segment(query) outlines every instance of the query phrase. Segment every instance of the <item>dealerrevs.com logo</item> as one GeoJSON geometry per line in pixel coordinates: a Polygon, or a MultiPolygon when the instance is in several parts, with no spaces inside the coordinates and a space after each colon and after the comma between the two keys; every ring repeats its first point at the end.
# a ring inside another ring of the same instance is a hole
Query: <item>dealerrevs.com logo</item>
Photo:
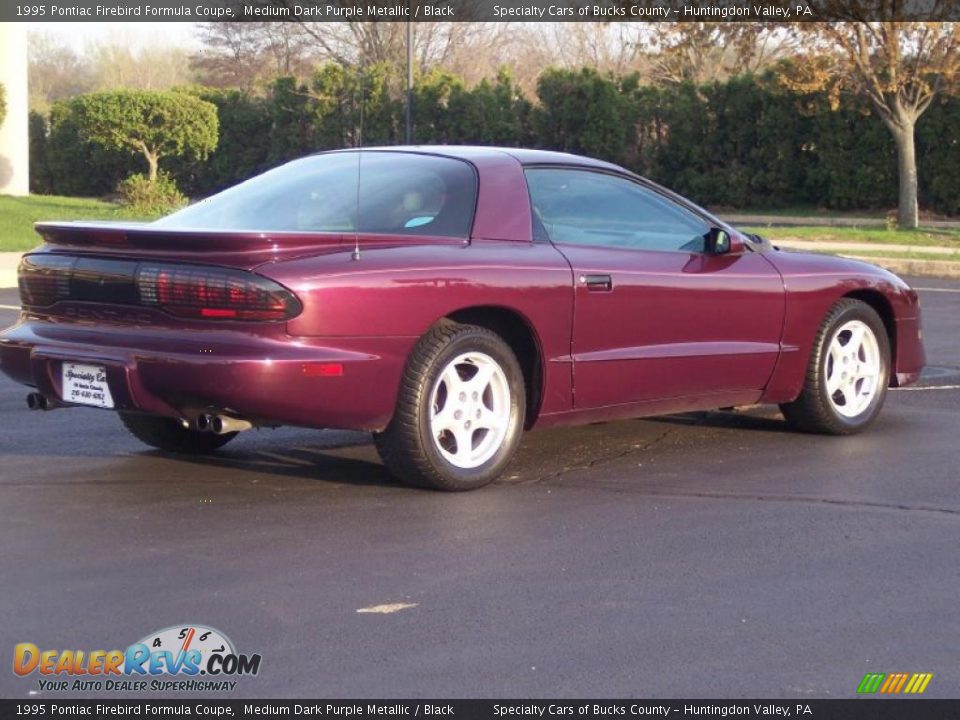
{"type": "Polygon", "coordinates": [[[172,626],[151,634],[122,650],[73,650],[41,649],[35,644],[27,642],[17,644],[14,649],[13,671],[20,677],[38,676],[38,690],[50,692],[75,691],[233,691],[237,684],[236,676],[257,676],[261,661],[260,654],[237,654],[232,642],[221,632],[207,626],[186,624],[181,626],[172,626]]]}

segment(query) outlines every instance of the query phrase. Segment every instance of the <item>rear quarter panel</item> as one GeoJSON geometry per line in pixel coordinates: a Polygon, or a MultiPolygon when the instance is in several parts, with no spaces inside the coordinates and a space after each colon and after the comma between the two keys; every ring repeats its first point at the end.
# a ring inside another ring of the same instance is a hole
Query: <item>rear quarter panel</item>
{"type": "Polygon", "coordinates": [[[573,309],[572,273],[564,258],[550,245],[525,242],[475,240],[382,247],[363,245],[359,261],[346,252],[259,266],[257,272],[279,281],[301,297],[303,313],[286,324],[291,337],[330,339],[332,344],[348,339],[354,349],[383,347],[376,340],[391,337],[403,357],[382,357],[383,378],[378,387],[350,388],[350,392],[378,393],[377,404],[395,405],[404,361],[418,339],[441,319],[461,310],[479,307],[503,308],[517,314],[532,330],[542,359],[543,379],[540,413],[569,411],[571,402],[570,327],[573,309]]]}

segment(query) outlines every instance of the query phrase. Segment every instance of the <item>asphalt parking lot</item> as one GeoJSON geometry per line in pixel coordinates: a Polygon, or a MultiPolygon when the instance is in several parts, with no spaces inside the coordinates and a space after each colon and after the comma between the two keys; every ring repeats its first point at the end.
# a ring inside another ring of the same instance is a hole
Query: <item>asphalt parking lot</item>
{"type": "MultiPolygon", "coordinates": [[[[23,388],[0,378],[0,652],[7,657],[0,679],[0,697],[28,697],[38,680],[14,677],[9,664],[15,642],[32,642],[44,648],[123,648],[154,630],[183,623],[204,623],[226,632],[241,652],[262,654],[261,673],[239,681],[235,697],[852,697],[865,672],[933,672],[927,697],[960,697],[957,639],[960,634],[960,283],[919,278],[930,369],[921,388],[892,391],[881,419],[868,434],[846,439],[788,433],[775,409],[690,415],[531,433],[506,479],[480,492],[450,495],[404,489],[386,476],[366,435],[289,429],[246,433],[212,460],[161,457],[126,434],[112,413],[81,409],[28,413],[23,388]],[[395,602],[413,606],[390,614],[356,611],[395,602]]],[[[0,326],[14,322],[17,311],[0,308],[0,326]]],[[[0,305],[17,305],[16,291],[3,290],[0,305]]]]}

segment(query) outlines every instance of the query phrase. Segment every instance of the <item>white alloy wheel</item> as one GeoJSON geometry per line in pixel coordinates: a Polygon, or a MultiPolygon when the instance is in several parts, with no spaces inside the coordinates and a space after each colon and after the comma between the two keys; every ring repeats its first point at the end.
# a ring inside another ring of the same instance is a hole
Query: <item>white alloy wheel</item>
{"type": "Polygon", "coordinates": [[[480,352],[467,352],[456,357],[446,365],[435,383],[430,396],[430,430],[436,447],[444,458],[457,468],[468,469],[479,467],[492,458],[500,448],[509,430],[511,418],[511,404],[510,387],[503,369],[491,356],[480,352]]]}
{"type": "Polygon", "coordinates": [[[868,408],[878,392],[882,361],[878,342],[873,330],[865,323],[859,320],[850,320],[839,327],[831,338],[827,354],[825,372],[826,392],[833,409],[839,414],[848,418],[857,417],[868,408]]]}

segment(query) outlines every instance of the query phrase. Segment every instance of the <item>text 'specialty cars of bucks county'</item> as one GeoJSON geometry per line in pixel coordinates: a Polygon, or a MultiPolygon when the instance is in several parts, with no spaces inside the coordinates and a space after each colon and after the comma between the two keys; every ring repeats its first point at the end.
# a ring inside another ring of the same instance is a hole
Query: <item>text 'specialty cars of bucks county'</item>
{"type": "Polygon", "coordinates": [[[744,235],[683,198],[610,163],[556,152],[478,147],[399,147],[323,153],[296,160],[150,224],[38,223],[44,244],[24,257],[18,274],[23,313],[0,337],[0,357],[5,374],[32,388],[27,401],[34,408],[94,406],[117,411],[126,428],[146,444],[175,453],[209,453],[251,427],[287,425],[372,431],[384,462],[397,478],[412,485],[449,490],[476,489],[497,477],[509,462],[524,429],[763,403],[779,404],[788,422],[801,430],[843,435],[863,430],[878,416],[888,387],[916,382],[925,360],[917,293],[891,272],[855,260],[778,250],[759,237],[744,235]]]}

